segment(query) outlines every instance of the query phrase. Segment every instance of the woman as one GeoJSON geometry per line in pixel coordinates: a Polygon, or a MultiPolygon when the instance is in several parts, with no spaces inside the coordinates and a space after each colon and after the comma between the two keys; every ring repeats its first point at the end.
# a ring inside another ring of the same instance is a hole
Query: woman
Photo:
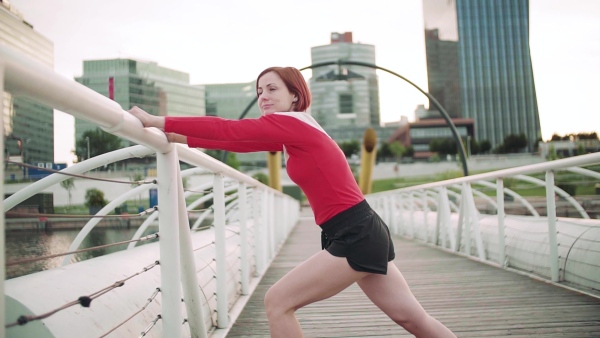
{"type": "Polygon", "coordinates": [[[264,300],[272,337],[303,337],[302,331],[294,312],[303,306],[331,297],[356,282],[370,299],[393,320],[417,337],[455,337],[451,331],[438,321],[428,315],[415,298],[397,267],[393,264],[394,250],[387,226],[369,206],[360,191],[343,153],[337,145],[306,111],[312,99],[307,85],[299,70],[289,67],[270,67],[259,74],[256,84],[258,103],[262,116],[257,119],[227,120],[216,117],[162,117],[150,115],[135,106],[130,112],[140,120],[144,127],[156,127],[166,132],[169,141],[186,143],[190,146],[239,152],[262,151],[284,151],[289,177],[304,191],[315,215],[316,223],[322,227],[322,250],[289,272],[269,289],[264,300]]]}

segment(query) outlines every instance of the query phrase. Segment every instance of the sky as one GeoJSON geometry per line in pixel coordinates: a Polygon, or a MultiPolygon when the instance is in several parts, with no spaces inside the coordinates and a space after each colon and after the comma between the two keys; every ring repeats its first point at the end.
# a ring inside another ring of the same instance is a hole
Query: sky
{"type": "MultiPolygon", "coordinates": [[[[376,64],[400,74],[427,91],[427,78],[423,29],[423,8],[421,0],[381,0],[359,1],[337,0],[272,1],[260,0],[249,1],[239,0],[202,1],[182,0],[161,1],[155,0],[10,0],[11,4],[21,12],[25,20],[54,44],[54,70],[59,74],[71,79],[82,74],[83,60],[125,58],[157,62],[161,66],[189,73],[191,84],[253,82],[260,71],[271,66],[293,66],[299,68],[311,65],[310,48],[329,44],[331,32],[353,32],[354,42],[375,45],[376,64]]],[[[600,0],[530,0],[530,45],[543,139],[548,140],[555,133],[560,134],[600,132],[600,106],[593,103],[600,91],[600,0]]],[[[414,111],[418,104],[427,104],[426,98],[414,88],[394,76],[381,72],[379,76],[381,121],[386,122],[397,121],[402,115],[414,122],[414,111]]],[[[71,163],[74,140],[74,122],[71,116],[61,112],[55,112],[55,162],[71,163]]],[[[308,69],[304,74],[307,79],[312,75],[308,69]]]]}

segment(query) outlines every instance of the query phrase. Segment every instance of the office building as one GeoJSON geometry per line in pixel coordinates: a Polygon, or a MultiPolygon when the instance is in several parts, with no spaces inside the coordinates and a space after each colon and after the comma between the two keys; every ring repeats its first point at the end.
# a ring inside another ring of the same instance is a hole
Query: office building
{"type": "MultiPolygon", "coordinates": [[[[257,118],[261,116],[256,99],[255,81],[244,83],[210,84],[203,85],[205,92],[206,116],[216,116],[229,119],[239,119],[246,109],[250,106],[244,118],[257,118]]],[[[236,154],[238,160],[245,166],[266,166],[267,156],[265,152],[256,152],[252,153],[240,153],[236,154]]]]}
{"type": "Polygon", "coordinates": [[[245,83],[209,84],[203,85],[205,92],[206,115],[211,116],[217,116],[229,119],[239,119],[241,115],[250,104],[250,110],[246,113],[245,118],[257,118],[261,116],[260,111],[256,102],[256,96],[255,81],[245,83]]]}
{"type": "MultiPolygon", "coordinates": [[[[205,107],[204,88],[200,86],[191,86],[189,79],[189,74],[160,66],[156,63],[129,59],[110,59],[108,60],[91,60],[83,62],[83,75],[75,80],[116,102],[126,111],[135,105],[154,115],[171,116],[205,116],[205,107]]],[[[80,139],[85,131],[97,128],[94,124],[77,118],[75,123],[76,141],[80,139]]],[[[124,146],[130,145],[124,142],[124,146]]]]}
{"type": "MultiPolygon", "coordinates": [[[[3,97],[4,102],[3,123],[5,142],[5,156],[11,160],[48,167],[54,162],[54,128],[53,109],[28,98],[17,96],[4,92],[3,97]]],[[[8,2],[0,1],[0,43],[38,61],[45,66],[53,69],[54,63],[54,56],[53,43],[34,29],[32,25],[25,21],[21,13],[8,2]]]]}
{"type": "MultiPolygon", "coordinates": [[[[439,36],[439,29],[426,30],[425,31],[425,40],[428,81],[428,91],[438,102],[441,105],[451,118],[456,118],[461,116],[458,60],[458,41],[441,40],[439,36]]],[[[429,109],[437,109],[431,101],[429,105],[429,109]]],[[[440,118],[439,111],[430,118],[440,118]]]]}
{"type": "MultiPolygon", "coordinates": [[[[312,69],[312,76],[310,80],[310,87],[312,95],[311,114],[325,129],[341,127],[357,127],[380,126],[380,116],[378,79],[374,68],[350,65],[335,65],[325,66],[312,69]]],[[[375,47],[371,45],[352,42],[352,32],[344,33],[331,33],[331,44],[311,48],[311,61],[313,65],[326,62],[335,62],[339,60],[354,61],[375,64],[375,47]]]]}
{"type": "Polygon", "coordinates": [[[529,46],[529,2],[525,0],[498,1],[490,0],[423,0],[425,31],[437,30],[438,39],[445,41],[458,41],[458,59],[461,117],[475,120],[475,137],[478,142],[488,140],[494,148],[503,143],[505,137],[512,134],[525,134],[529,143],[527,151],[533,151],[535,143],[541,136],[541,130],[529,46]]]}

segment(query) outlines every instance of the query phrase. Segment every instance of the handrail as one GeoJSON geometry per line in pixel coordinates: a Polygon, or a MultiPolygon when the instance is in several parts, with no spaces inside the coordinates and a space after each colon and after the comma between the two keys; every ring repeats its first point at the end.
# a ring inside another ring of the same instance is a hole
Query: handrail
{"type": "Polygon", "coordinates": [[[567,171],[600,180],[600,173],[580,166],[600,165],[600,152],[568,158],[459,178],[418,185],[367,195],[374,205],[388,205],[390,200],[395,207],[391,212],[381,211],[395,220],[389,224],[399,224],[403,227],[393,231],[429,242],[429,237],[420,234],[436,233],[432,244],[444,246],[456,235],[456,243],[451,245],[451,249],[467,256],[475,255],[482,259],[507,268],[523,269],[556,282],[565,281],[580,285],[584,288],[600,289],[600,280],[590,267],[600,268],[594,254],[600,250],[600,220],[591,218],[591,210],[597,213],[598,197],[576,198],[555,185],[555,172],[567,171]],[[504,178],[512,178],[545,187],[546,193],[536,199],[545,201],[545,205],[532,204],[534,199],[530,199],[504,186],[504,178]],[[417,191],[438,190],[446,192],[438,195],[439,199],[420,204],[394,197],[405,195],[411,196],[417,191]],[[477,195],[479,201],[490,202],[496,206],[495,214],[484,216],[480,213],[491,213],[484,209],[480,212],[474,200],[477,195]],[[482,185],[495,190],[496,204],[488,196],[479,194],[470,185],[482,185]],[[516,202],[509,204],[510,208],[518,208],[518,214],[512,214],[504,202],[506,194],[513,197],[516,202]],[[459,209],[452,212],[448,206],[453,202],[448,195],[460,202],[459,209]],[[463,187],[459,196],[446,188],[459,185],[463,187]],[[525,174],[546,174],[544,180],[525,174]],[[562,205],[564,213],[557,215],[557,204],[562,205]],[[523,210],[528,210],[532,216],[522,216],[523,210]],[[579,215],[574,219],[571,214],[579,215]],[[561,266],[565,271],[559,271],[561,266]]]}
{"type": "MultiPolygon", "coordinates": [[[[270,262],[298,217],[298,213],[290,207],[299,208],[299,202],[288,203],[291,197],[269,187],[196,149],[191,149],[185,145],[169,143],[163,132],[155,128],[144,128],[139,120],[125,111],[115,102],[74,81],[60,76],[44,65],[5,46],[0,45],[0,82],[8,93],[30,97],[40,103],[95,124],[110,133],[139,144],[139,146],[119,150],[89,159],[62,171],[68,173],[81,173],[103,165],[136,156],[141,157],[155,153],[157,162],[157,185],[160,212],[159,223],[160,240],[157,244],[160,251],[160,280],[161,298],[159,310],[164,336],[177,337],[182,335],[182,322],[187,323],[193,337],[206,337],[207,333],[202,312],[203,302],[199,295],[195,260],[186,208],[179,161],[203,168],[213,173],[215,180],[214,209],[215,225],[212,232],[216,236],[217,258],[216,297],[218,303],[217,326],[224,329],[229,325],[228,292],[232,287],[224,287],[224,283],[237,283],[228,276],[232,271],[224,254],[228,239],[223,235],[226,228],[224,192],[232,187],[223,188],[223,180],[232,180],[256,194],[255,200],[260,210],[253,208],[253,222],[238,220],[239,226],[253,226],[255,235],[253,239],[255,250],[253,278],[250,286],[248,276],[237,276],[244,283],[244,293],[257,286],[259,279],[265,271],[264,266],[270,262]],[[183,297],[188,316],[184,321],[182,316],[181,301],[183,297]],[[276,227],[273,223],[275,214],[284,223],[276,227]],[[276,209],[275,202],[285,207],[276,209]]],[[[28,197],[67,178],[60,174],[55,174],[33,184],[3,202],[6,211],[28,197]]],[[[100,213],[106,213],[119,204],[121,199],[146,188],[133,189],[104,208],[100,213]]],[[[84,230],[89,231],[96,221],[92,221],[84,230]]],[[[129,250],[127,254],[136,255],[140,250],[129,250]]],[[[241,257],[239,261],[250,262],[249,257],[241,257]]],[[[0,290],[4,290],[4,277],[0,282],[0,290]]],[[[243,273],[250,274],[250,269],[244,266],[243,273]]],[[[236,203],[235,208],[246,208],[236,203]]],[[[4,303],[0,301],[0,305],[4,310],[4,303]]],[[[246,228],[239,231],[246,234],[246,228]]],[[[2,224],[0,231],[5,232],[2,224]]]]}
{"type": "MultiPolygon", "coordinates": [[[[400,191],[407,191],[423,189],[429,189],[450,184],[469,183],[478,181],[495,179],[501,177],[509,177],[520,174],[529,174],[562,169],[570,167],[574,167],[593,164],[600,163],[600,153],[592,153],[574,157],[539,163],[515,168],[506,169],[485,173],[436,182],[397,189],[400,191]]],[[[373,195],[381,194],[379,193],[374,193],[373,195]]]]}

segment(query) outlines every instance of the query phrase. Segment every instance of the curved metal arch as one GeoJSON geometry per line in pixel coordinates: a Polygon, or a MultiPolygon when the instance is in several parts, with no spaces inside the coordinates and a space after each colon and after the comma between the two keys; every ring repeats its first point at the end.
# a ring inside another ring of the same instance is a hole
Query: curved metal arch
{"type": "MultiPolygon", "coordinates": [[[[142,185],[128,191],[117,198],[113,200],[96,213],[97,216],[104,216],[106,215],[120,205],[129,198],[149,189],[156,186],[156,184],[145,184],[147,185],[142,185]]],[[[69,252],[77,250],[85,238],[91,231],[102,219],[101,217],[96,217],[89,220],[80,231],[69,247],[67,251],[69,252]]],[[[64,266],[69,264],[73,254],[69,254],[64,257],[62,264],[64,266]]]]}
{"type": "MultiPolygon", "coordinates": [[[[149,225],[153,223],[159,215],[159,211],[156,210],[140,225],[132,237],[132,240],[136,240],[139,239],[149,226],[149,225]]],[[[190,176],[196,174],[201,174],[205,172],[204,168],[196,167],[198,168],[192,168],[181,171],[182,178],[190,176]]],[[[208,182],[192,187],[191,190],[203,190],[208,188],[212,186],[212,182],[208,182]]],[[[138,242],[132,242],[127,245],[127,250],[134,248],[138,242]]],[[[188,191],[184,193],[184,198],[196,193],[192,191],[188,191]]],[[[186,210],[190,210],[189,206],[186,210]]]]}
{"type": "MultiPolygon", "coordinates": [[[[300,71],[333,65],[353,65],[382,70],[403,80],[415,88],[427,97],[430,101],[438,110],[449,126],[459,149],[464,176],[468,176],[468,166],[466,158],[466,153],[464,144],[455,126],[446,110],[441,105],[432,95],[422,89],[414,83],[401,75],[395,72],[380,66],[373,64],[362,62],[338,59],[340,60],[319,63],[310,65],[299,69],[300,71]]],[[[251,108],[257,101],[257,97],[254,97],[242,113],[239,118],[240,119],[244,118],[251,108]]],[[[222,161],[226,162],[228,152],[223,152],[222,161]]]]}
{"type": "Polygon", "coordinates": [[[569,167],[571,168],[557,169],[560,170],[569,171],[575,173],[585,176],[594,177],[592,178],[600,179],[600,173],[588,169],[577,167],[569,167]]]}
{"type": "MultiPolygon", "coordinates": [[[[584,219],[591,219],[587,213],[583,208],[580,203],[579,203],[569,194],[559,187],[555,186],[554,189],[557,194],[563,197],[572,205],[573,205],[580,214],[584,219]]],[[[518,179],[538,185],[545,186],[546,182],[542,180],[532,177],[524,175],[515,175],[514,178],[518,179]]]]}
{"type": "MultiPolygon", "coordinates": [[[[446,189],[447,194],[455,197],[457,201],[462,201],[461,194],[449,189],[446,189]]],[[[457,213],[460,213],[460,205],[449,200],[448,203],[449,201],[450,206],[454,206],[453,211],[457,213]]]]}
{"type": "Polygon", "coordinates": [[[420,200],[415,203],[416,204],[420,204],[422,208],[422,211],[425,211],[424,206],[422,199],[423,195],[425,195],[427,201],[429,202],[433,202],[434,205],[438,203],[437,202],[434,197],[429,196],[428,193],[430,191],[426,190],[422,190],[424,191],[417,191],[416,194],[418,194],[420,199],[420,200]]]}
{"type": "Polygon", "coordinates": [[[66,168],[57,173],[48,176],[20,190],[4,200],[4,210],[7,211],[34,194],[63,181],[70,177],[60,173],[75,174],[81,174],[104,165],[131,158],[138,157],[144,157],[155,153],[154,150],[142,145],[137,145],[130,147],[120,149],[91,158],[66,168]]]}
{"type": "MultiPolygon", "coordinates": [[[[493,199],[486,195],[482,192],[476,189],[472,189],[474,188],[471,189],[473,193],[487,201],[489,203],[497,210],[497,204],[493,199]]],[[[453,184],[449,186],[451,186],[458,189],[462,189],[460,185],[456,184],[453,184]]]]}
{"type": "MultiPolygon", "coordinates": [[[[208,209],[204,211],[201,215],[192,226],[190,230],[194,230],[198,229],[203,220],[209,215],[213,212],[213,208],[208,208],[208,209]]],[[[232,200],[238,196],[229,195],[231,196],[227,196],[224,200],[224,204],[232,200]]],[[[210,196],[212,199],[212,194],[210,196]]]]}
{"type": "MultiPolygon", "coordinates": [[[[510,189],[509,189],[505,187],[503,192],[513,197],[520,202],[529,210],[532,215],[536,217],[540,217],[538,212],[535,209],[528,201],[518,194],[510,189]]],[[[492,183],[485,181],[474,181],[476,182],[472,182],[472,184],[479,184],[494,189],[496,189],[496,185],[492,183]]]]}

